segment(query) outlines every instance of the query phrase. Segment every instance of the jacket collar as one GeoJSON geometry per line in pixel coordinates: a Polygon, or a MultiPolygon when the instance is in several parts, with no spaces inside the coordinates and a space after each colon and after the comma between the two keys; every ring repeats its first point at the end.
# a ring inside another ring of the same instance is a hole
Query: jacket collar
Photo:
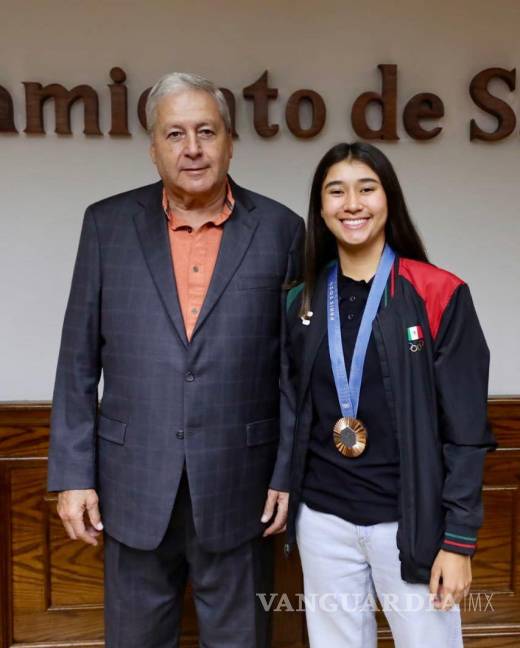
{"type": "MultiPolygon", "coordinates": [[[[161,181],[150,186],[138,199],[141,208],[134,215],[134,221],[145,258],[149,269],[164,306],[175,328],[180,340],[184,346],[188,345],[183,318],[181,312],[173,269],[166,218],[162,205],[163,182],[161,181]]],[[[259,215],[250,193],[229,179],[235,200],[235,205],[232,213],[225,225],[218,257],[208,290],[192,336],[193,338],[215,306],[241,262],[249,246],[259,222],[259,215]]]]}
{"type": "Polygon", "coordinates": [[[299,385],[299,391],[298,398],[299,404],[301,404],[307,391],[310,381],[313,366],[320,346],[327,333],[327,271],[325,270],[319,275],[311,302],[311,310],[313,314],[311,318],[309,326],[304,326],[299,321],[299,325],[304,329],[303,361],[299,385]]]}
{"type": "MultiPolygon", "coordinates": [[[[311,303],[311,309],[313,315],[308,326],[303,326],[299,321],[298,325],[304,329],[303,361],[299,386],[298,401],[301,406],[310,383],[313,366],[322,342],[327,334],[327,280],[329,265],[319,274],[311,303]]],[[[399,267],[399,257],[396,255],[391,274],[388,281],[388,304],[392,303],[393,297],[398,293],[399,287],[398,277],[399,267]]]]}
{"type": "Polygon", "coordinates": [[[260,215],[252,198],[250,192],[237,185],[230,177],[229,180],[235,201],[235,207],[225,225],[219,252],[214,270],[202,308],[192,335],[195,336],[217,303],[242,261],[251,242],[259,222],[260,215]]]}

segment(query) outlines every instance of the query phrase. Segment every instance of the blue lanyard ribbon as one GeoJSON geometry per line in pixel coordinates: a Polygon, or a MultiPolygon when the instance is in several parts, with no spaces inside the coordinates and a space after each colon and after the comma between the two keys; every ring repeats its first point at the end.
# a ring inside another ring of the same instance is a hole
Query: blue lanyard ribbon
{"type": "Polygon", "coordinates": [[[347,375],[343,350],[340,320],[338,290],[338,278],[339,266],[337,261],[332,265],[328,274],[328,301],[327,306],[328,314],[327,323],[329,354],[338,398],[343,417],[357,417],[361,384],[364,364],[372,327],[395,257],[394,251],[386,244],[377,269],[367,300],[356,340],[350,368],[350,380],[347,375]]]}

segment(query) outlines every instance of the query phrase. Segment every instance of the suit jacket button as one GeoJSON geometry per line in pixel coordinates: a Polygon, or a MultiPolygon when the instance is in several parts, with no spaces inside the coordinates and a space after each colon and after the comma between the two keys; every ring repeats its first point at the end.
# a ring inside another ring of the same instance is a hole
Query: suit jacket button
{"type": "Polygon", "coordinates": [[[185,375],[185,381],[188,382],[193,382],[195,379],[195,377],[192,372],[188,371],[185,375]]]}
{"type": "Polygon", "coordinates": [[[183,439],[184,437],[184,431],[181,429],[176,432],[176,437],[179,439],[183,439]]]}

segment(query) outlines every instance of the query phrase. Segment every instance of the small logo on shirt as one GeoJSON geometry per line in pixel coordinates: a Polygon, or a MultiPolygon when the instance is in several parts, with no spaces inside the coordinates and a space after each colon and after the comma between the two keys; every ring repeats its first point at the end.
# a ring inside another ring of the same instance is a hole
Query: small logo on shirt
{"type": "Polygon", "coordinates": [[[407,328],[407,338],[410,351],[415,353],[422,350],[424,346],[424,337],[422,327],[419,325],[418,325],[407,328]]]}

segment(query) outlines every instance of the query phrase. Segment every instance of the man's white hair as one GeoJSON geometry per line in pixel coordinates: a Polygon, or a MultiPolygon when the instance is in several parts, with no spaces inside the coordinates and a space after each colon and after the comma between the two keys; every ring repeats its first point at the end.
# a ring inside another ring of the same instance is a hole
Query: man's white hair
{"type": "Polygon", "coordinates": [[[152,88],[148,96],[146,104],[146,113],[147,129],[151,133],[155,124],[157,104],[161,98],[188,89],[203,91],[207,93],[214,98],[217,104],[219,112],[224,122],[227,131],[231,133],[231,119],[229,109],[223,93],[210,81],[198,75],[189,73],[174,72],[163,76],[152,88]]]}

